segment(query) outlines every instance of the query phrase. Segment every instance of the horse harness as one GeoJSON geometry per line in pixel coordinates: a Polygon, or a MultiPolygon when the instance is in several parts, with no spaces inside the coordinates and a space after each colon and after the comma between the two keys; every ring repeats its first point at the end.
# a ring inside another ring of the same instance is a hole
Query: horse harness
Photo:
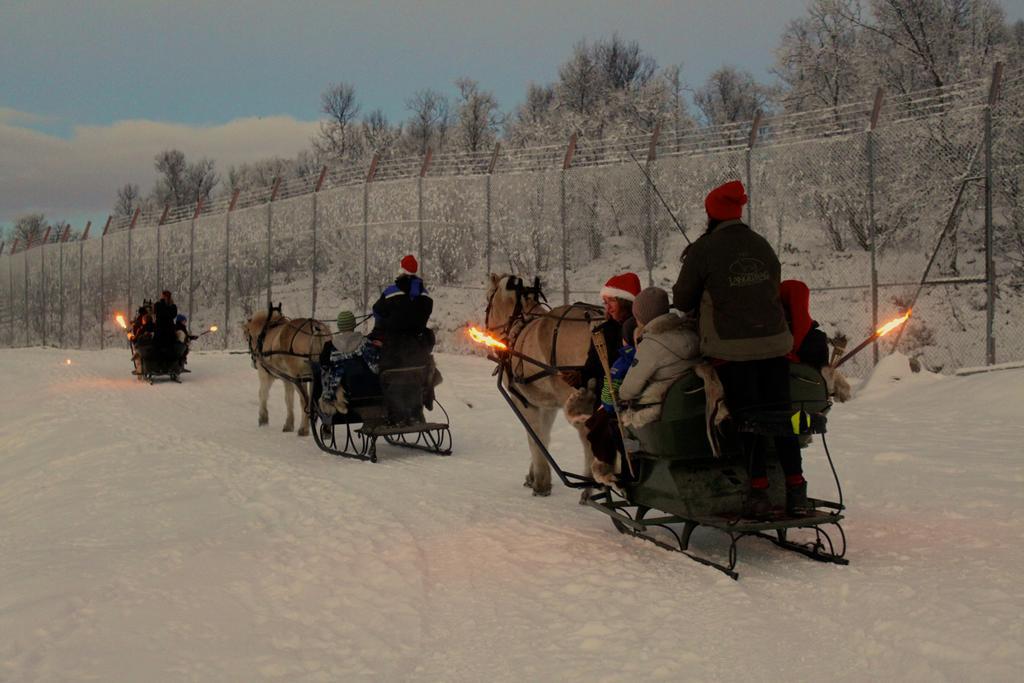
{"type": "MultiPolygon", "coordinates": [[[[498,328],[487,327],[488,331],[503,336],[509,349],[514,349],[519,337],[528,325],[535,321],[547,318],[556,321],[551,343],[550,364],[527,377],[516,375],[512,366],[512,354],[504,354],[501,358],[491,357],[499,364],[494,373],[503,372],[508,379],[509,390],[525,405],[531,404],[514,385],[519,384],[530,384],[543,378],[566,372],[577,372],[585,369],[585,365],[559,365],[557,361],[557,344],[562,322],[585,322],[591,325],[603,319],[603,312],[600,307],[577,301],[557,314],[552,311],[541,289],[539,278],[535,278],[531,286],[524,286],[522,278],[510,276],[504,289],[515,292],[515,306],[508,320],[498,328]],[[582,311],[582,317],[570,317],[571,313],[582,311]],[[535,301],[531,307],[523,304],[531,298],[535,301]]],[[[498,292],[497,287],[489,298],[485,313],[485,321],[489,320],[495,297],[498,292]]],[[[520,356],[520,369],[530,359],[520,356]]]]}

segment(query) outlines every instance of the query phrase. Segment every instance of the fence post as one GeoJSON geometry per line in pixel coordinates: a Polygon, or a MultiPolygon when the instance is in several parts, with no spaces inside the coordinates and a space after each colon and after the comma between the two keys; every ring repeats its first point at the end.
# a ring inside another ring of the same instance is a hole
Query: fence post
{"type": "Polygon", "coordinates": [[[230,329],[229,323],[230,313],[230,232],[231,216],[237,202],[239,196],[240,190],[236,188],[232,195],[228,209],[225,215],[225,238],[224,257],[225,279],[225,288],[224,292],[225,298],[223,347],[226,351],[229,343],[230,329]]]}
{"type": "Polygon", "coordinates": [[[318,194],[326,177],[327,169],[326,165],[323,166],[312,194],[312,282],[311,305],[311,318],[316,318],[317,295],[318,282],[317,278],[318,264],[318,245],[317,240],[318,218],[318,194]]]}
{"type": "Polygon", "coordinates": [[[196,222],[203,208],[203,199],[200,197],[197,202],[190,225],[189,254],[189,272],[188,295],[188,324],[191,325],[193,321],[194,303],[194,243],[196,222]]]}
{"type": "Polygon", "coordinates": [[[67,236],[67,231],[70,226],[67,226],[60,241],[58,249],[58,285],[59,289],[58,304],[59,309],[58,314],[58,348],[64,348],[64,293],[63,262],[64,242],[67,236]]]}
{"type": "Polygon", "coordinates": [[[24,302],[23,319],[25,334],[25,345],[27,348],[30,344],[29,329],[29,303],[28,299],[29,281],[28,269],[29,267],[28,254],[31,241],[26,241],[26,246],[23,251],[24,271],[24,289],[23,294],[24,302]]]}
{"type": "Polygon", "coordinates": [[[751,125],[751,129],[749,133],[748,144],[745,154],[746,174],[746,193],[748,197],[747,210],[747,224],[753,226],[754,222],[754,213],[753,209],[754,201],[754,195],[752,169],[752,151],[757,141],[758,133],[761,123],[763,115],[762,110],[757,110],[751,125]]]}
{"type": "Polygon", "coordinates": [[[132,234],[138,218],[141,212],[141,207],[137,207],[133,215],[128,228],[128,248],[127,271],[128,277],[126,310],[130,313],[133,309],[132,302],[132,234]]]}
{"type": "Polygon", "coordinates": [[[569,300],[568,267],[568,243],[567,220],[566,191],[566,177],[573,161],[577,140],[577,134],[573,132],[567,146],[560,175],[560,218],[561,236],[563,304],[568,306],[569,300]]]}
{"type": "Polygon", "coordinates": [[[100,242],[101,246],[100,275],[100,292],[99,311],[100,333],[100,349],[103,350],[105,346],[105,307],[106,303],[105,292],[105,240],[113,217],[109,215],[102,233],[100,242]]]}
{"type": "Polygon", "coordinates": [[[281,179],[279,175],[275,180],[272,189],[271,195],[267,204],[267,237],[266,260],[266,283],[267,299],[268,305],[272,305],[272,208],[280,186],[281,179]]]}
{"type": "Polygon", "coordinates": [[[653,286],[653,267],[657,254],[657,237],[654,224],[652,199],[653,181],[653,167],[656,160],[656,152],[661,126],[659,121],[655,126],[650,137],[646,161],[644,193],[645,217],[645,230],[646,236],[644,248],[645,252],[645,265],[647,266],[648,286],[653,286]]]}
{"type": "Polygon", "coordinates": [[[986,272],[986,365],[991,365],[995,363],[994,319],[995,315],[996,279],[994,256],[994,234],[992,204],[993,170],[992,155],[993,129],[993,108],[998,100],[1003,68],[1003,62],[997,62],[994,66],[987,105],[984,112],[985,156],[985,180],[984,193],[986,272]]]}
{"type": "Polygon", "coordinates": [[[486,237],[486,274],[488,278],[492,272],[492,176],[497,160],[500,148],[500,142],[496,141],[494,149],[488,166],[485,185],[486,237]]]}
{"type": "Polygon", "coordinates": [[[432,148],[428,147],[425,153],[417,180],[417,197],[418,201],[417,212],[418,241],[417,244],[417,256],[419,260],[420,270],[420,274],[425,277],[426,273],[425,264],[423,222],[423,215],[424,211],[423,202],[423,182],[430,165],[432,157],[432,148]]]}
{"type": "MultiPolygon", "coordinates": [[[[880,86],[876,91],[874,102],[870,117],[866,141],[866,148],[868,179],[868,219],[870,266],[870,289],[872,330],[879,328],[878,310],[877,236],[875,204],[875,147],[874,132],[877,125],[883,100],[883,90],[880,86]]],[[[873,365],[877,365],[879,360],[879,349],[877,340],[872,343],[872,359],[873,365]]]]}
{"type": "Polygon", "coordinates": [[[83,344],[83,316],[84,294],[84,242],[88,239],[88,235],[91,227],[91,221],[88,221],[82,235],[78,241],[79,251],[78,306],[78,319],[77,348],[81,349],[83,344]]]}
{"type": "Polygon", "coordinates": [[[369,187],[375,175],[379,161],[379,153],[376,153],[372,159],[366,177],[364,184],[363,203],[363,274],[362,281],[363,297],[363,311],[365,312],[369,307],[368,299],[369,295],[368,268],[368,237],[369,187]]]}
{"type": "MultiPolygon", "coordinates": [[[[161,246],[162,228],[168,215],[170,207],[169,203],[166,204],[156,227],[156,291],[163,291],[161,275],[161,259],[162,251],[161,246]]],[[[191,321],[191,309],[188,316],[191,321]]],[[[131,308],[129,307],[129,315],[131,308]]]]}

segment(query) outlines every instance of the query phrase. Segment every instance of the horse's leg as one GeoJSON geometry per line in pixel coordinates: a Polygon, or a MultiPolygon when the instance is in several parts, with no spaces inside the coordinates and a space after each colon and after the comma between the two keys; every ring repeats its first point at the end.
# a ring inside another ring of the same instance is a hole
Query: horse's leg
{"type": "MultiPolygon", "coordinates": [[[[531,463],[529,472],[526,479],[525,485],[530,486],[535,496],[546,496],[551,494],[551,469],[541,449],[532,438],[528,439],[531,452],[531,463]]],[[[546,448],[550,440],[551,431],[558,409],[531,407],[523,411],[525,417],[532,428],[546,448]]]]}
{"type": "Polygon", "coordinates": [[[286,420],[282,432],[292,432],[294,429],[294,400],[295,388],[292,382],[285,380],[283,382],[285,393],[285,399],[287,414],[286,420]]]}
{"type": "Polygon", "coordinates": [[[300,437],[309,435],[309,391],[307,390],[306,383],[300,383],[298,389],[300,400],[300,404],[302,412],[300,420],[300,427],[297,433],[300,437]]]}
{"type": "MultiPolygon", "coordinates": [[[[588,476],[592,476],[592,467],[594,459],[592,448],[587,436],[587,429],[585,425],[581,424],[574,425],[577,431],[583,448],[584,460],[584,466],[583,473],[588,476]]],[[[591,488],[588,487],[581,490],[579,503],[584,505],[593,493],[591,488]]]]}
{"type": "Polygon", "coordinates": [[[258,425],[263,426],[267,425],[269,421],[267,404],[270,388],[274,378],[260,365],[258,368],[259,384],[259,410],[258,425]]]}

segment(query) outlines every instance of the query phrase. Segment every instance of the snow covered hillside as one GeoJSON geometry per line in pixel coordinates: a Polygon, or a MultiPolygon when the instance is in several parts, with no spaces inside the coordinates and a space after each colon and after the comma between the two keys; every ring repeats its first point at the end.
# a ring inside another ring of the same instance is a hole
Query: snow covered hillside
{"type": "MultiPolygon", "coordinates": [[[[446,379],[438,394],[450,411],[456,452],[447,458],[380,447],[381,463],[363,463],[326,456],[308,439],[279,432],[284,416],[281,387],[272,391],[270,429],[256,427],[256,377],[245,355],[194,354],[184,385],[145,386],[132,380],[126,351],[0,350],[0,681],[683,680],[1016,680],[1024,661],[1024,592],[1018,574],[1024,559],[1024,464],[1020,425],[1024,420],[1024,369],[955,378],[907,373],[896,359],[881,365],[853,402],[834,408],[828,438],[846,492],[850,567],[818,564],[753,539],[740,543],[740,581],[615,531],[604,516],[576,503],[576,493],[557,487],[550,498],[534,498],[521,484],[528,460],[524,434],[494,389],[490,363],[473,356],[439,356],[446,379]]],[[[831,478],[819,444],[806,454],[812,495],[832,496],[831,478]]],[[[575,435],[561,422],[552,449],[569,466],[580,460],[575,435]]],[[[697,531],[693,544],[707,553],[725,548],[718,538],[697,531]]]]}

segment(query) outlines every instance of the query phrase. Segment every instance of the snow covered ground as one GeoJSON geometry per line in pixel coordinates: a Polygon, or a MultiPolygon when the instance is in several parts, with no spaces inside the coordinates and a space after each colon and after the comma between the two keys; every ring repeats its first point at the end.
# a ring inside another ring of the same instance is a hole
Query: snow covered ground
{"type": "MultiPolygon", "coordinates": [[[[1024,558],[1024,369],[953,378],[910,374],[895,362],[884,365],[853,402],[835,407],[829,440],[847,494],[850,567],[821,565],[752,539],[741,544],[740,582],[642,541],[618,535],[603,516],[576,503],[576,493],[558,487],[550,498],[534,498],[521,484],[527,462],[525,437],[493,387],[489,363],[473,356],[440,356],[446,380],[439,393],[451,413],[456,452],[448,458],[381,448],[381,463],[362,463],[323,455],[310,440],[283,433],[282,389],[271,394],[271,428],[256,428],[256,376],[244,355],[197,354],[183,385],[144,386],[132,380],[125,351],[92,351],[0,350],[0,681],[681,680],[1016,680],[1024,661],[1024,589],[1018,575],[1024,558]]],[[[831,480],[819,445],[806,463],[814,494],[831,496],[831,480]]],[[[574,467],[580,458],[574,434],[561,422],[553,451],[574,467]]],[[[722,550],[716,538],[697,532],[694,545],[706,551],[722,550]]]]}

